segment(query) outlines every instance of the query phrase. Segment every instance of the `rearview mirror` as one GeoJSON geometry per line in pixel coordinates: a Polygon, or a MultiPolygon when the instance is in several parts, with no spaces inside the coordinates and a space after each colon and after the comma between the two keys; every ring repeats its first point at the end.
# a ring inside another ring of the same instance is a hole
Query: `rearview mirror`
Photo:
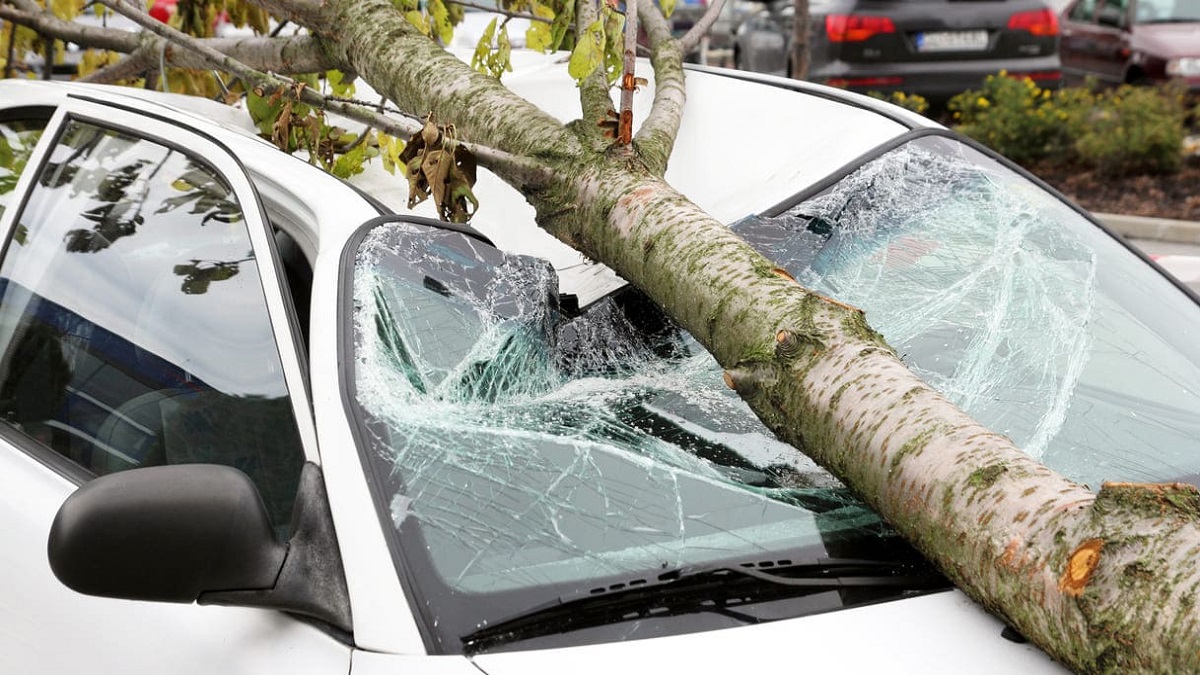
{"type": "Polygon", "coordinates": [[[288,548],[277,541],[261,498],[252,481],[242,472],[226,466],[194,464],[141,468],[102,476],[84,485],[67,499],[55,517],[49,534],[48,551],[50,566],[58,579],[73,590],[90,595],[156,601],[193,603],[205,592],[268,589],[275,585],[288,548]]]}

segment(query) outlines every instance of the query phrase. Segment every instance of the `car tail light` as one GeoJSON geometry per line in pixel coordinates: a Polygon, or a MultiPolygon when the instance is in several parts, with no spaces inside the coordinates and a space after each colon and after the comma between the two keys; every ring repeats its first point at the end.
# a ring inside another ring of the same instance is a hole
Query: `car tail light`
{"type": "Polygon", "coordinates": [[[1050,37],[1058,35],[1059,31],[1057,16],[1049,9],[1036,10],[1019,12],[1012,15],[1008,21],[1007,28],[1011,30],[1023,30],[1040,37],[1050,37]]]}
{"type": "Polygon", "coordinates": [[[903,85],[903,78],[895,76],[882,76],[880,77],[835,78],[830,78],[825,81],[827,85],[840,88],[863,87],[893,87],[903,85]]]}
{"type": "Polygon", "coordinates": [[[889,17],[857,15],[841,15],[835,14],[826,16],[825,23],[827,37],[832,42],[857,42],[864,41],[877,34],[895,33],[895,25],[889,17]]]}
{"type": "Polygon", "coordinates": [[[1053,70],[1055,71],[1036,71],[1028,72],[1010,71],[1006,73],[1008,77],[1019,80],[1028,79],[1040,82],[1057,81],[1061,80],[1061,71],[1053,70]]]}

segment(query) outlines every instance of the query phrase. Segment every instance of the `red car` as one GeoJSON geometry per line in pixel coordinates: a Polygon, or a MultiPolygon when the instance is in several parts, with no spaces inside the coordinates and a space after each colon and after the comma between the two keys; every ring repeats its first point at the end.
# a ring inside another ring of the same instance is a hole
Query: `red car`
{"type": "Polygon", "coordinates": [[[1106,85],[1159,83],[1177,78],[1186,81],[1192,91],[1200,91],[1200,0],[1074,0],[1063,12],[1060,51],[1064,83],[1079,84],[1089,75],[1106,85]]]}

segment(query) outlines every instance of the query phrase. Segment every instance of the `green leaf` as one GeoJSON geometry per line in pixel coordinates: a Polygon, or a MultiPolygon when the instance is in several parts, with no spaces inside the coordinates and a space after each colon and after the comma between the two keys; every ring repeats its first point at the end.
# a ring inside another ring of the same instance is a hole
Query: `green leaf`
{"type": "MultiPolygon", "coordinates": [[[[512,46],[508,34],[506,21],[501,27],[500,33],[498,37],[498,48],[494,54],[493,65],[498,71],[501,70],[508,72],[512,72],[511,57],[512,46]]],[[[496,77],[500,77],[500,72],[495,72],[496,77]]]]}
{"type": "Polygon", "coordinates": [[[331,93],[335,96],[344,98],[353,96],[355,89],[353,81],[345,82],[345,74],[338,70],[330,70],[325,73],[326,80],[330,87],[331,93]]]}
{"type": "Polygon", "coordinates": [[[247,109],[261,134],[269,138],[273,133],[275,125],[282,113],[284,107],[282,98],[277,99],[272,102],[271,98],[258,95],[252,90],[247,93],[247,109]]]}
{"type": "Polygon", "coordinates": [[[605,40],[603,21],[598,19],[589,25],[582,36],[578,39],[569,61],[568,68],[569,75],[578,83],[591,74],[603,63],[605,40]]]}
{"type": "Polygon", "coordinates": [[[428,11],[432,19],[432,27],[434,35],[445,45],[450,44],[453,38],[453,24],[450,19],[449,11],[447,9],[443,0],[429,0],[428,7],[428,11]]]}
{"type": "Polygon", "coordinates": [[[337,157],[332,167],[331,171],[335,176],[345,179],[362,172],[364,169],[364,163],[367,156],[367,148],[366,144],[360,144],[352,150],[337,157]]]}
{"type": "Polygon", "coordinates": [[[526,46],[532,50],[544,53],[551,50],[553,43],[553,35],[551,29],[551,25],[544,22],[536,21],[531,23],[530,27],[526,30],[526,46]]]}
{"type": "Polygon", "coordinates": [[[75,18],[80,13],[83,3],[78,0],[50,0],[50,8],[52,12],[57,18],[69,21],[75,18]]]}
{"type": "Polygon", "coordinates": [[[407,144],[401,139],[393,137],[382,132],[377,132],[376,137],[376,141],[378,146],[384,169],[394,176],[396,166],[404,167],[405,161],[400,157],[407,144]]]}
{"type": "Polygon", "coordinates": [[[660,0],[659,4],[665,17],[670,18],[673,13],[677,3],[677,0],[660,0]]]}
{"type": "Polygon", "coordinates": [[[616,81],[624,70],[624,36],[625,16],[605,5],[603,15],[605,22],[606,43],[605,48],[605,69],[607,78],[610,84],[616,81]]]}
{"type": "Polygon", "coordinates": [[[424,14],[416,10],[411,10],[404,13],[405,19],[419,31],[425,35],[431,35],[431,28],[424,14]]]}
{"type": "Polygon", "coordinates": [[[15,155],[7,138],[1,135],[0,136],[0,169],[6,169],[12,166],[15,155]]]}
{"type": "Polygon", "coordinates": [[[493,18],[482,33],[475,48],[472,59],[471,64],[473,68],[481,72],[488,72],[489,68],[489,61],[492,50],[492,44],[494,37],[498,20],[497,18],[493,18]]]}

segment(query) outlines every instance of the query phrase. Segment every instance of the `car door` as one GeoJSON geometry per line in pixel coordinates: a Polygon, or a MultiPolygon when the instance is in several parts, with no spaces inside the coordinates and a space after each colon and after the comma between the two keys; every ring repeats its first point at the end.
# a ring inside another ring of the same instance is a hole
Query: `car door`
{"type": "Polygon", "coordinates": [[[1129,0],[1100,0],[1097,12],[1097,22],[1098,28],[1095,40],[1095,72],[1101,81],[1111,85],[1124,83],[1126,69],[1130,55],[1131,4],[1129,0]]]}
{"type": "Polygon", "coordinates": [[[1086,76],[1095,76],[1102,84],[1115,85],[1123,82],[1126,64],[1129,54],[1129,0],[1080,0],[1066,11],[1059,56],[1069,84],[1079,84],[1086,76]]]}
{"type": "Polygon", "coordinates": [[[245,673],[346,673],[349,668],[349,638],[335,630],[273,610],[154,603],[91,597],[67,589],[54,577],[47,560],[47,533],[60,504],[79,486],[94,476],[148,465],[203,462],[235,466],[254,480],[281,539],[285,539],[301,465],[319,458],[292,325],[261,206],[237,159],[217,140],[159,116],[76,97],[56,109],[6,110],[0,114],[0,186],[0,228],[5,244],[0,261],[0,414],[0,568],[6,573],[0,584],[0,672],[245,673]]]}
{"type": "Polygon", "coordinates": [[[1099,31],[1096,21],[1097,0],[1076,0],[1063,14],[1063,23],[1060,46],[1060,56],[1064,77],[1069,84],[1079,84],[1091,72],[1095,69],[1094,57],[1096,35],[1099,31]]]}

